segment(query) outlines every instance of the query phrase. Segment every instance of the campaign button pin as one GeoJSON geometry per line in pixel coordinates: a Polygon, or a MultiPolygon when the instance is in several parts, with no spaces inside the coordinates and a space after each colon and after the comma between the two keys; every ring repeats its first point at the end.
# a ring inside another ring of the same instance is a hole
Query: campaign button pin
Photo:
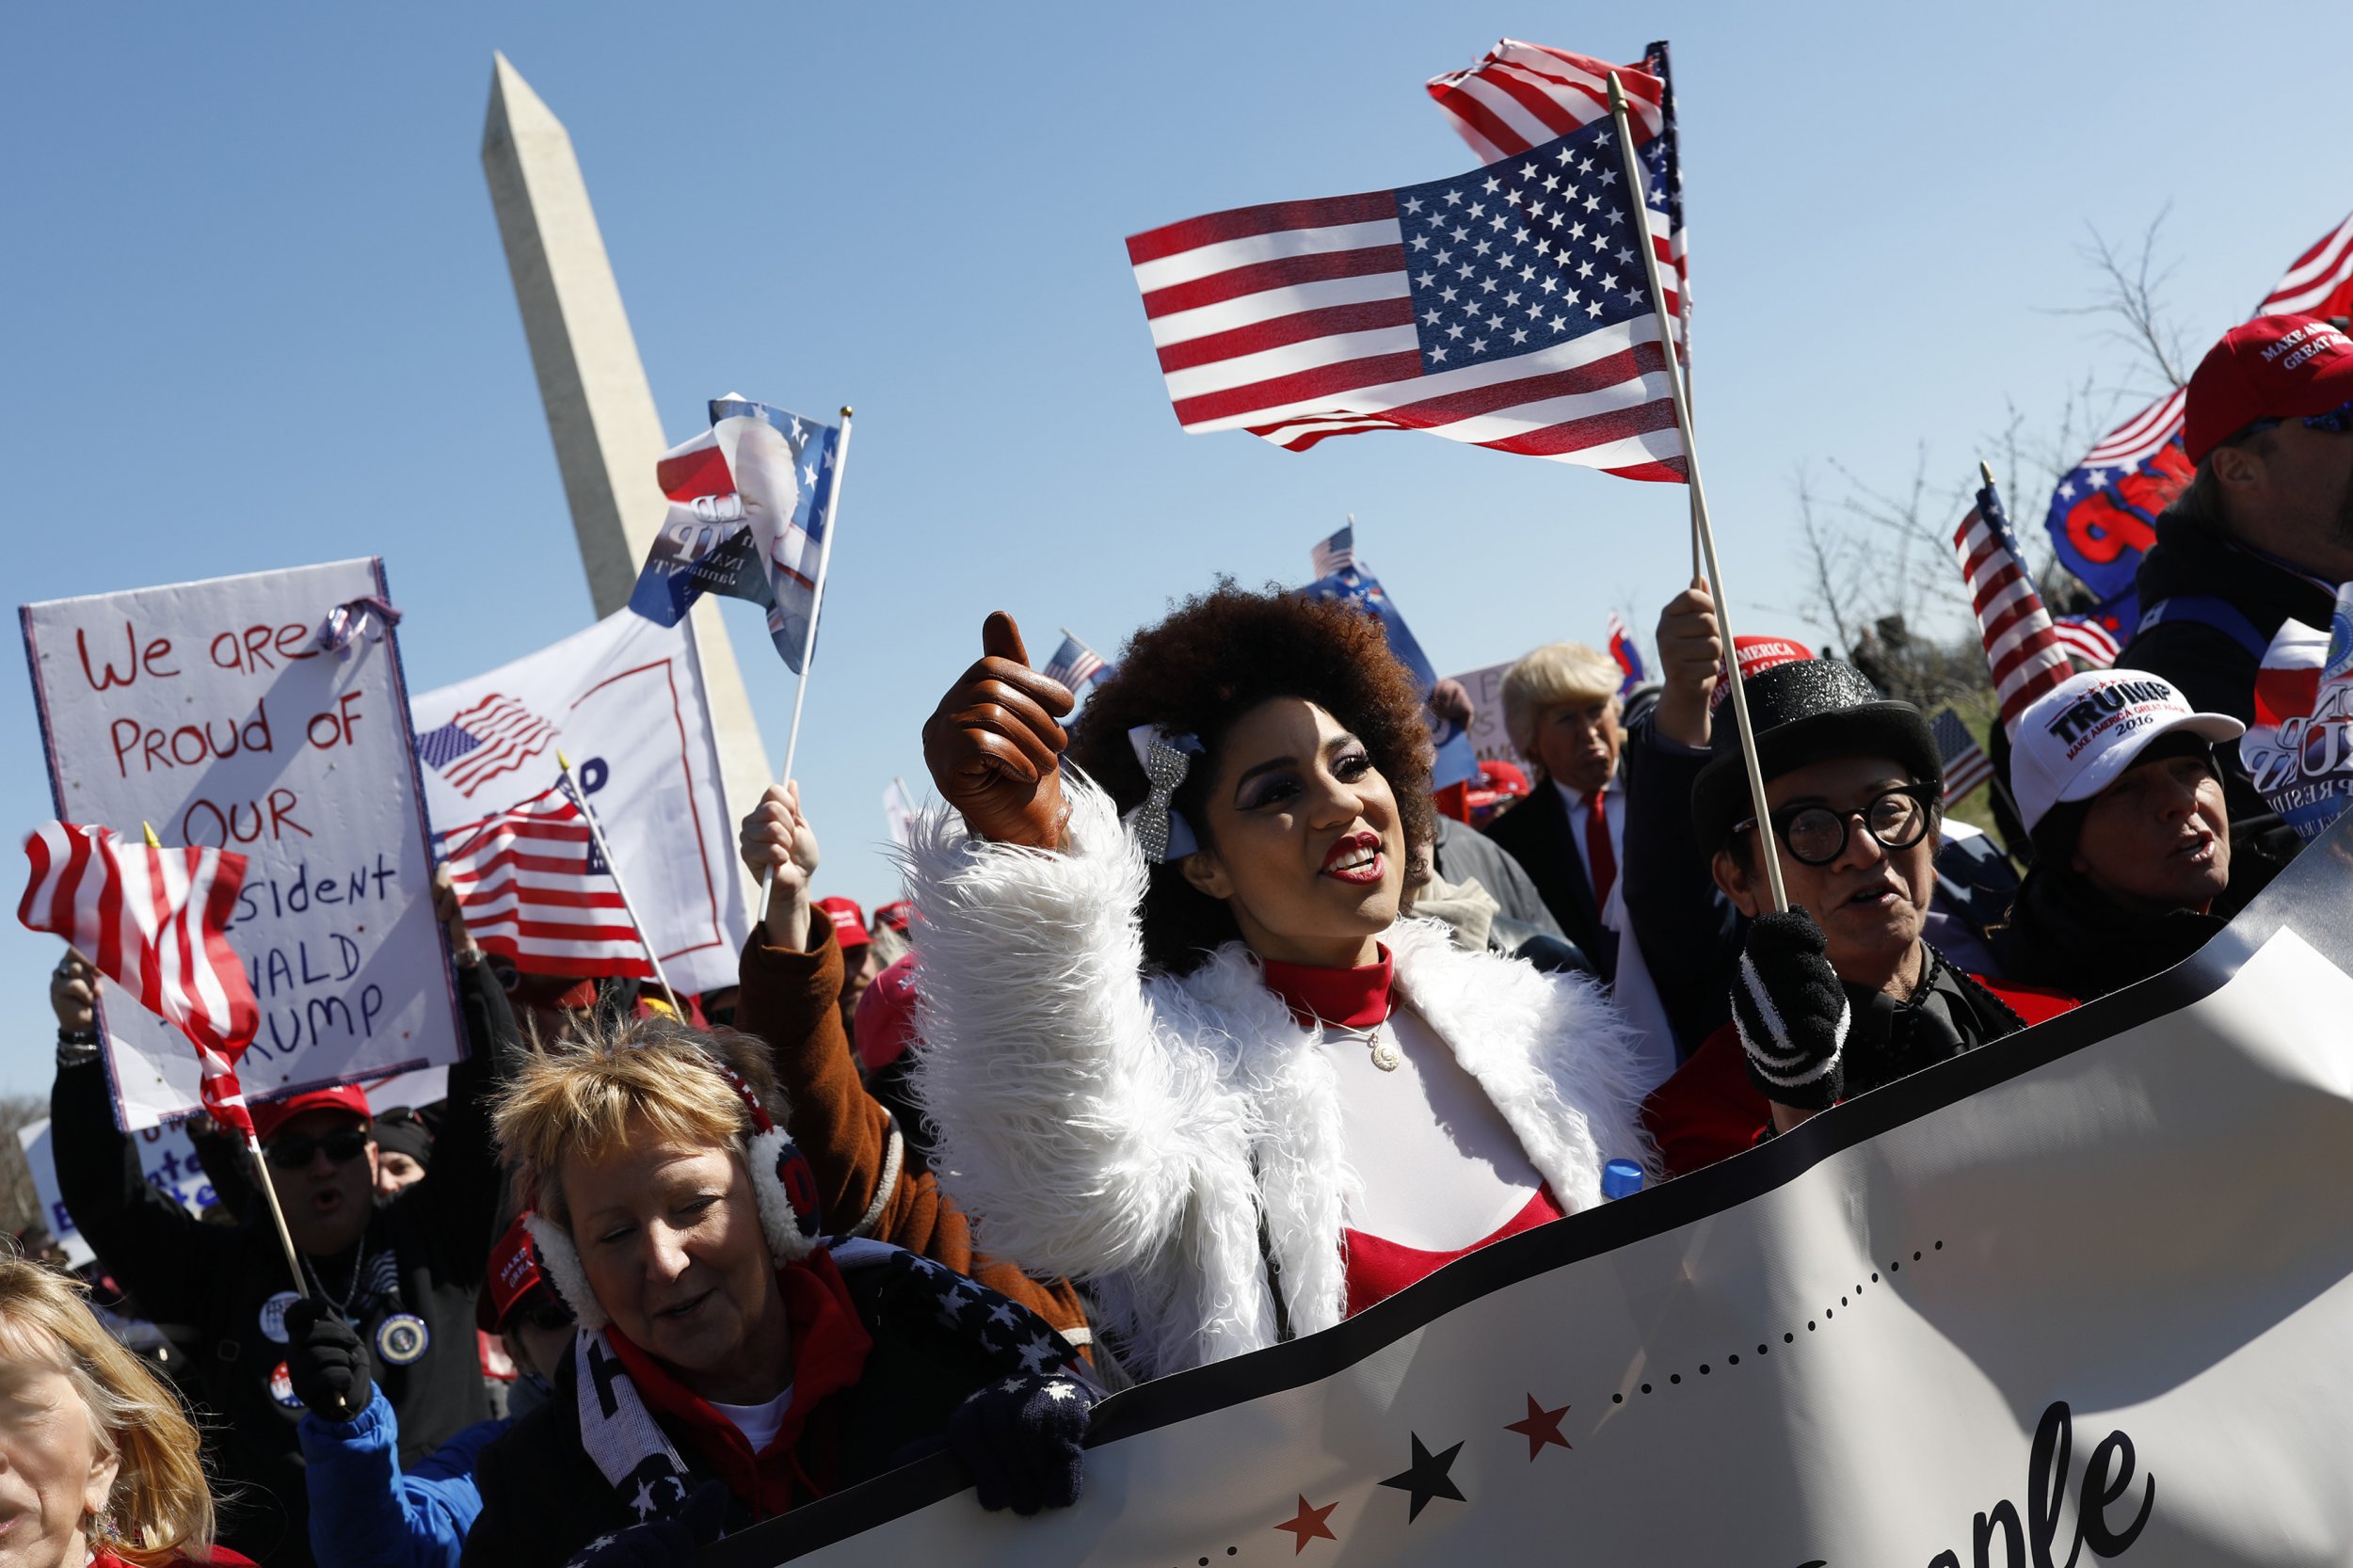
{"type": "Polygon", "coordinates": [[[268,1389],[273,1400],[282,1407],[293,1410],[303,1409],[302,1402],[295,1393],[286,1362],[281,1361],[275,1366],[268,1379],[268,1389]]]}
{"type": "Polygon", "coordinates": [[[288,1308],[300,1298],[295,1291],[285,1290],[273,1294],[261,1306],[259,1314],[259,1326],[267,1339],[280,1344],[289,1343],[289,1336],[285,1323],[285,1314],[288,1308]]]}
{"type": "Polygon", "coordinates": [[[400,1313],[390,1316],[379,1325],[375,1337],[376,1351],[382,1361],[391,1366],[408,1366],[417,1361],[426,1352],[430,1338],[427,1327],[422,1319],[412,1314],[400,1313]]]}

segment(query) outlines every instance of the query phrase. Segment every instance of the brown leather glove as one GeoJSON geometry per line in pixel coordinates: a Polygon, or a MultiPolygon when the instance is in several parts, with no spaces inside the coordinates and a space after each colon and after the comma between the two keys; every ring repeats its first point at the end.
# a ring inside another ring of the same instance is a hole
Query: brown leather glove
{"type": "Polygon", "coordinates": [[[1057,720],[1072,712],[1074,697],[1065,687],[1030,669],[1019,631],[1010,616],[996,611],[983,627],[984,657],[968,667],[944,696],[922,730],[925,759],[936,786],[976,835],[1003,842],[1046,849],[1059,849],[1066,809],[1060,788],[1058,758],[1067,742],[1057,720]]]}

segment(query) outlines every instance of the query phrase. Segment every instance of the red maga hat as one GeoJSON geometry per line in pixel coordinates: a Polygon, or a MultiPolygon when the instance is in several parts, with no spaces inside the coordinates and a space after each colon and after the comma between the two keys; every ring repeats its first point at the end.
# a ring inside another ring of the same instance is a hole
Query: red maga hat
{"type": "Polygon", "coordinates": [[[518,1215],[489,1253],[484,1287],[477,1300],[477,1325],[485,1333],[503,1333],[516,1307],[536,1289],[547,1288],[552,1296],[552,1287],[548,1287],[526,1226],[532,1211],[527,1209],[518,1215]]]}
{"type": "Polygon", "coordinates": [[[871,938],[862,909],[856,902],[845,897],[835,896],[815,900],[817,907],[824,911],[834,924],[838,944],[845,950],[870,944],[871,938]]]}
{"type": "Polygon", "coordinates": [[[372,1120],[372,1112],[364,1091],[356,1085],[342,1085],[329,1088],[307,1091],[281,1100],[252,1103],[249,1107],[258,1141],[266,1144],[283,1125],[305,1112],[325,1110],[340,1111],[362,1122],[372,1120]]]}
{"type": "Polygon", "coordinates": [[[2353,340],[2324,320],[2301,315],[2261,316],[2230,330],[2203,358],[2187,385],[2184,437],[2185,453],[2193,463],[2201,463],[2217,447],[2260,420],[2301,418],[2327,412],[2353,402],[2353,340]]]}
{"type": "Polygon", "coordinates": [[[859,999],[855,1018],[855,1034],[861,1062],[869,1073],[878,1071],[898,1060],[918,1038],[915,1016],[916,1000],[915,954],[910,952],[884,969],[859,999]]]}

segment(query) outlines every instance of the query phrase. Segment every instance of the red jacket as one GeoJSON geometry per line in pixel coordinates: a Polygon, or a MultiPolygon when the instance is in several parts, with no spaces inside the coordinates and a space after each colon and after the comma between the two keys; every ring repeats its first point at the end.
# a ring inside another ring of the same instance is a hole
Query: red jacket
{"type": "MultiPolygon", "coordinates": [[[[1656,1140],[1669,1176],[1687,1175],[1754,1145],[1771,1126],[1769,1103],[1748,1078],[1744,1051],[1734,1024],[1728,1022],[1713,1032],[1689,1061],[1647,1097],[1642,1120],[1656,1140]]],[[[2053,991],[2009,984],[1981,976],[1972,977],[2030,1026],[2079,1006],[2077,1000],[2053,991]]]]}

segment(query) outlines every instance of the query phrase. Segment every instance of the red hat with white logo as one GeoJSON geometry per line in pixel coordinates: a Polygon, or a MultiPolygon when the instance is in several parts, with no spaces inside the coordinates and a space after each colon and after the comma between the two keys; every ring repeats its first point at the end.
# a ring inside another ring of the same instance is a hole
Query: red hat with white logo
{"type": "MultiPolygon", "coordinates": [[[[1740,636],[1734,639],[1741,679],[1745,682],[1766,670],[1784,664],[1816,658],[1814,652],[1806,646],[1790,639],[1775,636],[1740,636]]],[[[1717,682],[1710,698],[1711,712],[1721,706],[1729,693],[1728,672],[1720,659],[1717,682]]]]}
{"type": "Polygon", "coordinates": [[[2030,833],[2057,804],[2092,799],[2115,782],[2153,742],[2181,730],[2213,742],[2231,742],[2245,733],[2245,724],[2226,714],[2197,712],[2175,686],[2156,675],[2130,669],[2111,669],[2079,673],[2029,705],[2020,716],[2011,761],[2012,788],[2022,821],[2030,833]]]}
{"type": "Polygon", "coordinates": [[[873,917],[875,925],[904,934],[908,931],[911,923],[912,906],[910,902],[903,899],[879,905],[873,917]]]}
{"type": "Polygon", "coordinates": [[[545,1289],[554,1299],[553,1288],[548,1285],[528,1230],[529,1209],[519,1214],[490,1252],[483,1289],[477,1300],[477,1325],[485,1333],[503,1333],[517,1307],[536,1289],[545,1289]]]}
{"type": "Polygon", "coordinates": [[[307,1091],[283,1099],[250,1103],[249,1108],[254,1124],[257,1141],[266,1144],[282,1126],[298,1116],[313,1111],[330,1110],[344,1112],[363,1123],[372,1119],[372,1112],[364,1091],[356,1085],[340,1085],[328,1088],[307,1091]]]}
{"type": "Polygon", "coordinates": [[[825,912],[834,925],[838,944],[845,950],[868,945],[872,940],[861,906],[850,898],[835,896],[816,900],[816,906],[825,912]]]}
{"type": "Polygon", "coordinates": [[[2184,436],[2185,453],[2193,463],[2202,462],[2217,447],[2262,419],[2284,420],[2324,414],[2353,403],[2353,339],[2324,320],[2301,315],[2261,316],[2230,330],[2203,358],[2187,385],[2184,436]]]}
{"type": "Polygon", "coordinates": [[[1529,793],[1530,787],[1525,772],[1515,764],[1504,760],[1484,760],[1480,764],[1479,776],[1467,793],[1467,805],[1474,810],[1493,808],[1507,799],[1525,797],[1529,793]]]}

